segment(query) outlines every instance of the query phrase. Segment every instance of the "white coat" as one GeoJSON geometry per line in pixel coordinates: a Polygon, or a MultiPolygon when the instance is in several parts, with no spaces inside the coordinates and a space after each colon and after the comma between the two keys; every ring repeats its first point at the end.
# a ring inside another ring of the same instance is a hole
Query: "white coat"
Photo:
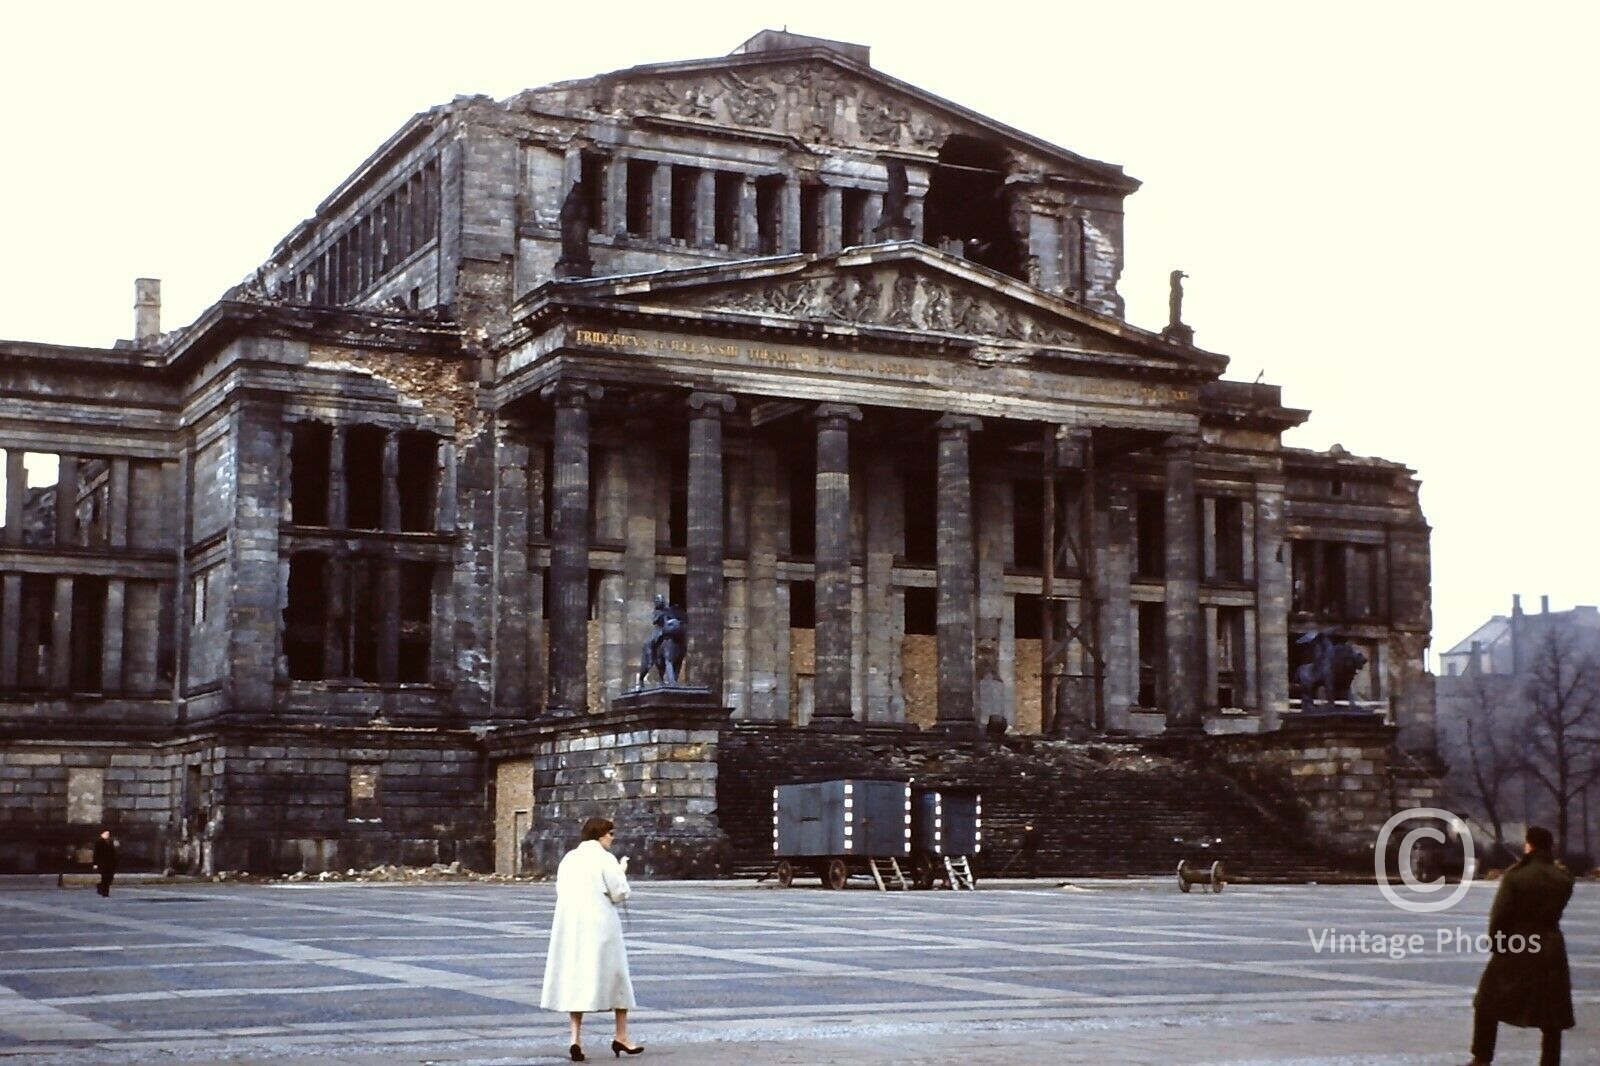
{"type": "Polygon", "coordinates": [[[621,864],[599,841],[590,839],[568,853],[559,864],[556,882],[557,894],[540,1007],[565,1012],[584,1012],[634,1008],[635,1000],[617,906],[632,893],[621,864]]]}

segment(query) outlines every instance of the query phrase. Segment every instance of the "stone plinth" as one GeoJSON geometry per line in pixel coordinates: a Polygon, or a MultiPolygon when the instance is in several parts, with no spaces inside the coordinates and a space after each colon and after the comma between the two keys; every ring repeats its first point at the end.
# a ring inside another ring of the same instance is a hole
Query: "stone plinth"
{"type": "Polygon", "coordinates": [[[728,841],[718,824],[716,799],[718,734],[730,714],[706,688],[658,687],[623,693],[606,713],[540,721],[495,733],[489,738],[490,758],[496,763],[521,762],[531,766],[533,803],[528,830],[521,839],[521,872],[553,874],[562,856],[578,843],[583,821],[596,815],[610,818],[617,824],[616,854],[630,857],[629,876],[683,878],[716,876],[724,864],[728,841]]]}

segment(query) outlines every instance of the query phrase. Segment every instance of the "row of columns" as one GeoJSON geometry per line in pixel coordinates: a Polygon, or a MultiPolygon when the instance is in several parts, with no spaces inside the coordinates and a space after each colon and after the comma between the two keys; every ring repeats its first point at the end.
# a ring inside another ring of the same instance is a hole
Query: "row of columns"
{"type": "MultiPolygon", "coordinates": [[[[588,525],[589,501],[589,403],[602,395],[597,385],[563,383],[546,391],[556,408],[551,563],[549,707],[556,713],[578,713],[587,707],[588,525]]],[[[816,454],[814,577],[815,605],[815,723],[852,720],[852,633],[850,424],[862,420],[858,406],[822,403],[813,412],[816,454]]],[[[975,615],[977,575],[971,484],[971,435],[982,428],[978,417],[947,415],[937,422],[937,615],[938,701],[936,729],[961,730],[975,726],[975,615]]],[[[689,635],[689,670],[696,683],[720,693],[723,677],[724,553],[723,416],[734,409],[731,396],[696,392],[689,398],[688,540],[686,565],[689,635]]],[[[1176,437],[1166,445],[1166,630],[1168,730],[1197,733],[1202,727],[1205,626],[1200,608],[1194,437],[1176,437]]]]}

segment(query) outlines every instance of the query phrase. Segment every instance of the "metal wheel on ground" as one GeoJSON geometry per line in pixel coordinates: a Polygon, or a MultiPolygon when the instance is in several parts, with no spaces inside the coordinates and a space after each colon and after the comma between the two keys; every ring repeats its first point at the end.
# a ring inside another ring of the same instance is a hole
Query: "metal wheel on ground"
{"type": "Polygon", "coordinates": [[[848,881],[848,869],[844,860],[835,858],[829,861],[826,867],[823,880],[825,887],[835,890],[843,889],[848,881]]]}
{"type": "Polygon", "coordinates": [[[794,870],[792,863],[785,859],[777,864],[775,877],[780,887],[788,888],[793,884],[794,870]]]}

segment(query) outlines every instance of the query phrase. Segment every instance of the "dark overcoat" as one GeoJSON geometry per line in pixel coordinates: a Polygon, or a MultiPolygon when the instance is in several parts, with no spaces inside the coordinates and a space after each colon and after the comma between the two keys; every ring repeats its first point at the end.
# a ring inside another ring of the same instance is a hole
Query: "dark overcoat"
{"type": "Polygon", "coordinates": [[[1510,1025],[1542,1029],[1566,1029],[1575,1026],[1569,966],[1563,936],[1557,923],[1573,891],[1574,877],[1546,852],[1537,851],[1525,856],[1502,876],[1491,910],[1489,928],[1491,939],[1499,935],[1498,947],[1521,947],[1522,951],[1495,951],[1485,968],[1473,1003],[1476,1010],[1510,1025]],[[1537,936],[1539,951],[1531,951],[1531,938],[1537,936]],[[1514,935],[1525,939],[1522,943],[1509,942],[1514,935]]]}

